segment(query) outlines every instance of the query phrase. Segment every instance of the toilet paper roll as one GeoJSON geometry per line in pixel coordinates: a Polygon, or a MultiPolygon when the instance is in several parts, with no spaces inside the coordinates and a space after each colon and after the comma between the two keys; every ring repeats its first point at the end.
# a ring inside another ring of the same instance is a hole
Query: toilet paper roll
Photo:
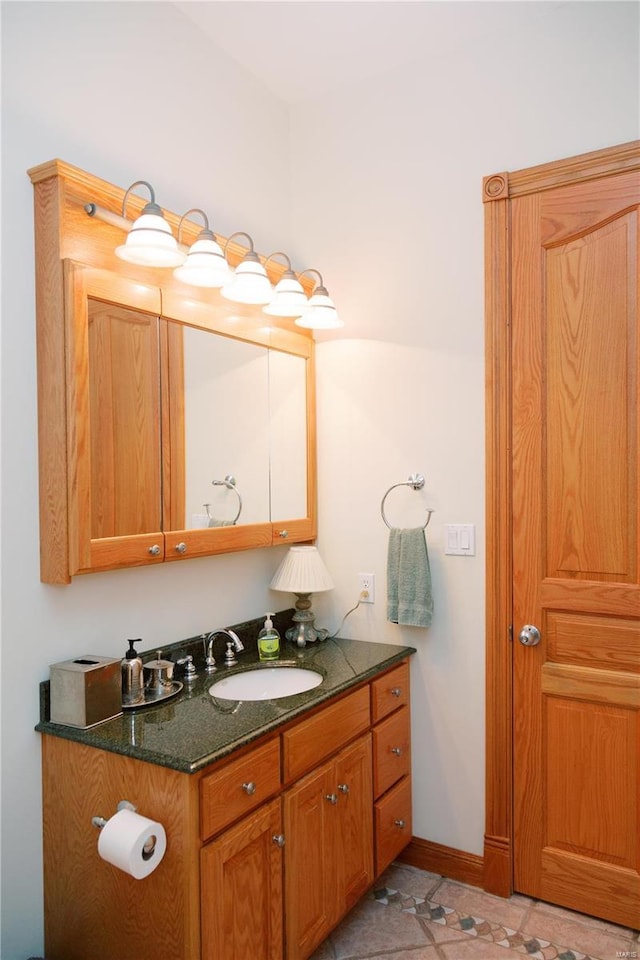
{"type": "Polygon", "coordinates": [[[101,830],[98,841],[98,852],[101,858],[137,879],[143,879],[154,871],[163,858],[166,848],[166,833],[161,823],[153,821],[128,809],[122,809],[109,819],[101,830]]]}

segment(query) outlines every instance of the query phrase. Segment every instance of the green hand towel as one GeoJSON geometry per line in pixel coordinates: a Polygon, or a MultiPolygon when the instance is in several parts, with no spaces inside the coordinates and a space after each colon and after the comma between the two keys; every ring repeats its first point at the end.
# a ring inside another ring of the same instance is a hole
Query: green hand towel
{"type": "Polygon", "coordinates": [[[389,621],[401,625],[428,627],[432,624],[433,608],[433,600],[430,568],[424,531],[423,527],[411,529],[391,528],[389,537],[387,571],[387,617],[389,621]]]}

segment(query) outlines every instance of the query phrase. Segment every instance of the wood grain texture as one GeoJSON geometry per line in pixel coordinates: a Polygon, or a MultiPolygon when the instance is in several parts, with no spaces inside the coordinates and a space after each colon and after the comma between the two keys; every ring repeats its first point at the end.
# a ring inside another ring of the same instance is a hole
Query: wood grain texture
{"type": "MultiPolygon", "coordinates": [[[[487,889],[486,881],[487,867],[482,857],[444,845],[414,837],[398,858],[402,862],[410,864],[424,870],[461,882],[487,889]]],[[[508,856],[507,852],[499,853],[500,842],[495,842],[493,838],[489,838],[490,845],[497,848],[493,859],[499,861],[508,856]]],[[[499,886],[502,881],[501,876],[495,884],[499,886]]]]}
{"type": "Polygon", "coordinates": [[[382,719],[401,706],[408,706],[410,702],[410,687],[409,664],[407,660],[381,677],[373,681],[371,685],[371,709],[372,719],[374,723],[382,719]]]}
{"type": "Polygon", "coordinates": [[[282,884],[282,849],[274,843],[273,837],[281,834],[280,802],[276,800],[266,805],[202,849],[201,858],[202,882],[202,960],[219,960],[245,957],[254,960],[283,960],[282,884]]]}
{"type": "Polygon", "coordinates": [[[206,840],[240,817],[250,812],[280,790],[280,740],[277,736],[202,778],[200,810],[202,840],[206,840]],[[243,788],[252,784],[253,790],[243,788]]]}
{"type": "Polygon", "coordinates": [[[375,802],[375,873],[378,877],[401,852],[412,839],[412,807],[411,784],[409,778],[403,778],[386,793],[375,802]]]}
{"type": "MultiPolygon", "coordinates": [[[[517,629],[523,612],[513,610],[511,598],[512,575],[518,585],[530,587],[533,609],[538,601],[549,613],[549,626],[544,632],[552,658],[583,664],[636,670],[636,623],[640,606],[638,583],[612,580],[545,577],[536,583],[518,563],[512,563],[511,522],[513,496],[511,470],[511,376],[520,374],[516,415],[521,468],[513,474],[525,489],[536,461],[535,419],[542,393],[540,385],[543,340],[532,331],[528,342],[522,338],[512,366],[511,348],[512,312],[510,293],[514,263],[521,276],[542,277],[543,254],[537,249],[538,238],[547,245],[544,257],[551,261],[558,244],[574,244],[573,249],[559,256],[558,267],[569,277],[569,260],[584,255],[594,205],[587,199],[595,187],[602,190],[598,228],[604,232],[596,258],[591,250],[593,277],[610,255],[611,243],[606,228],[620,217],[631,218],[629,202],[618,202],[629,184],[637,184],[640,167],[640,142],[635,142],[549,164],[485,178],[485,260],[487,500],[487,810],[483,868],[485,889],[505,896],[512,890],[513,844],[511,771],[513,762],[512,723],[511,626],[517,629]],[[542,195],[548,215],[530,234],[520,231],[518,243],[512,243],[517,221],[539,208],[542,195]],[[607,644],[580,636],[583,629],[597,637],[607,634],[607,644]],[[574,185],[574,194],[556,188],[574,185]],[[533,364],[532,382],[525,382],[533,364]]],[[[613,386],[598,372],[610,402],[620,403],[625,390],[630,401],[623,417],[629,468],[634,471],[638,439],[637,402],[632,399],[637,376],[637,324],[635,320],[626,360],[630,365],[612,397],[613,386]]],[[[600,897],[592,886],[585,895],[586,908],[573,901],[573,907],[597,913],[607,901],[610,889],[621,890],[621,882],[603,882],[600,897]]],[[[540,296],[524,297],[516,289],[514,295],[522,312],[518,323],[519,336],[530,327],[540,296]]],[[[623,515],[637,523],[637,472],[627,473],[630,478],[623,515]]],[[[546,898],[561,902],[562,884],[558,867],[555,885],[548,881],[546,898]]],[[[536,523],[529,521],[529,536],[523,533],[521,543],[537,542],[536,523]]],[[[633,545],[626,551],[627,571],[637,562],[637,535],[635,555],[633,545]]],[[[574,318],[582,308],[574,292],[568,291],[574,318]]],[[[617,513],[625,498],[620,478],[616,484],[617,513]]],[[[618,268],[604,272],[605,286],[609,289],[618,268]]],[[[637,292],[630,288],[628,310],[636,310],[637,292]]],[[[595,481],[588,497],[600,497],[602,488],[595,481]]],[[[539,807],[534,779],[529,803],[539,807]]],[[[620,533],[613,531],[612,546],[620,551],[620,533]]],[[[568,412],[576,401],[567,393],[564,410],[568,412]]],[[[596,538],[606,552],[611,550],[600,532],[596,538]]],[[[633,228],[627,228],[627,242],[631,251],[633,228]]],[[[558,530],[551,531],[557,557],[558,530]]],[[[561,297],[556,304],[559,311],[566,309],[561,297]]],[[[613,346],[619,370],[623,361],[613,346]]],[[[572,340],[561,341],[566,353],[572,340]]],[[[525,720],[535,726],[536,717],[527,716],[525,720]]],[[[516,523],[522,525],[519,511],[515,512],[516,523]]],[[[526,621],[534,621],[535,614],[527,613],[526,621]]],[[[620,424],[612,424],[619,438],[620,424]]],[[[606,418],[596,411],[600,424],[606,418]]],[[[618,331],[623,328],[617,313],[618,331]]],[[[577,405],[585,401],[577,394],[577,405]]]]}
{"type": "Polygon", "coordinates": [[[43,739],[43,810],[45,914],[45,949],[49,960],[85,960],[89,955],[106,960],[157,960],[157,939],[150,937],[144,917],[171,917],[162,932],[163,960],[192,960],[200,953],[200,930],[197,801],[197,778],[114,754],[107,754],[81,744],[45,735],[43,739]],[[123,798],[135,804],[141,814],[162,823],[168,836],[165,858],[151,875],[140,882],[100,858],[97,851],[98,831],[91,821],[93,816],[111,817],[123,798]]]}
{"type": "Polygon", "coordinates": [[[410,772],[411,762],[411,746],[409,709],[405,706],[401,708],[376,725],[373,730],[373,754],[374,796],[378,797],[388,789],[396,781],[410,772]]]}
{"type": "MultiPolygon", "coordinates": [[[[73,574],[264,547],[282,543],[281,532],[287,527],[289,542],[312,542],[317,533],[314,333],[295,326],[294,320],[274,318],[267,325],[260,307],[233,304],[233,311],[219,291],[190,288],[176,281],[171,270],[138,267],[120,260],[113,251],[123,241],[123,228],[88,215],[84,205],[94,203],[119,217],[125,191],[58,159],[28,171],[34,185],[36,236],[36,295],[38,351],[41,549],[41,576],[44,582],[69,583],[73,574]],[[89,285],[95,297],[115,307],[143,310],[158,318],[164,313],[178,322],[238,339],[254,342],[304,358],[307,374],[307,505],[304,517],[273,518],[271,523],[242,526],[242,530],[185,531],[184,500],[184,413],[180,408],[180,373],[175,354],[171,365],[165,353],[171,346],[165,330],[160,329],[161,415],[163,425],[161,473],[163,523],[143,517],[157,497],[150,497],[151,474],[155,479],[155,439],[151,439],[147,426],[159,417],[138,392],[127,392],[142,372],[142,351],[117,352],[114,337],[87,338],[89,285]],[[112,360],[112,407],[101,406],[101,422],[90,423],[98,382],[90,376],[96,365],[88,355],[98,349],[112,360]],[[104,416],[116,418],[122,405],[132,411],[125,450],[133,455],[135,471],[115,447],[110,452],[104,416]],[[138,488],[126,481],[128,474],[147,478],[138,488]],[[131,539],[154,532],[153,541],[131,539]],[[127,375],[118,380],[115,370],[127,368],[127,375]],[[184,541],[188,549],[180,553],[175,547],[184,541]],[[91,464],[103,467],[92,476],[91,464]],[[129,532],[133,513],[136,533],[129,532]],[[69,261],[63,280],[63,262],[69,261]],[[123,490],[125,510],[119,500],[123,490]],[[147,553],[157,546],[160,553],[147,553]]],[[[147,201],[132,194],[127,204],[127,216],[136,216],[147,201]]],[[[193,242],[201,226],[186,221],[183,227],[184,241],[193,242]]],[[[273,260],[267,270],[274,283],[282,276],[285,266],[273,260]]],[[[233,241],[229,247],[231,262],[238,262],[247,249],[233,241]]],[[[168,221],[176,230],[180,217],[165,210],[168,221]]],[[[304,276],[301,283],[310,292],[315,280],[304,276]]]]}
{"type": "Polygon", "coordinates": [[[367,729],[370,725],[369,686],[359,689],[330,705],[282,734],[283,762],[283,773],[285,784],[298,778],[349,741],[367,729]]]}

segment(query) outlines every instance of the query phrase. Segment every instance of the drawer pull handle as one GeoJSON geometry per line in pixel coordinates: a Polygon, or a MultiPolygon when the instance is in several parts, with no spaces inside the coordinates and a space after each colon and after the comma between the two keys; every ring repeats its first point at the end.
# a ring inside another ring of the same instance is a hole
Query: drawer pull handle
{"type": "Polygon", "coordinates": [[[402,753],[402,748],[400,747],[392,747],[391,750],[392,754],[393,754],[398,757],[400,757],[402,753]]]}
{"type": "Polygon", "coordinates": [[[338,789],[341,793],[346,794],[344,795],[349,794],[350,789],[348,784],[344,783],[340,784],[338,784],[338,789]]]}
{"type": "Polygon", "coordinates": [[[160,554],[161,550],[160,546],[158,544],[154,544],[148,548],[148,553],[152,556],[157,556],[160,554]]]}
{"type": "Polygon", "coordinates": [[[272,840],[278,847],[282,848],[285,844],[285,839],[284,834],[272,835],[272,840]]]}
{"type": "Polygon", "coordinates": [[[399,698],[400,697],[402,693],[402,689],[399,687],[393,687],[395,688],[391,688],[391,695],[397,698],[399,698]]]}
{"type": "Polygon", "coordinates": [[[186,543],[182,542],[179,542],[175,547],[176,552],[183,554],[187,551],[187,547],[186,543]]]}
{"type": "Polygon", "coordinates": [[[404,819],[396,819],[393,821],[395,826],[396,826],[400,829],[405,829],[403,828],[407,825],[404,819]]]}
{"type": "Polygon", "coordinates": [[[338,803],[338,798],[336,794],[332,793],[330,794],[325,795],[325,800],[334,805],[338,803]]]}
{"type": "Polygon", "coordinates": [[[242,788],[245,793],[249,796],[251,796],[255,793],[256,789],[256,784],[253,782],[247,782],[242,784],[242,788]]]}

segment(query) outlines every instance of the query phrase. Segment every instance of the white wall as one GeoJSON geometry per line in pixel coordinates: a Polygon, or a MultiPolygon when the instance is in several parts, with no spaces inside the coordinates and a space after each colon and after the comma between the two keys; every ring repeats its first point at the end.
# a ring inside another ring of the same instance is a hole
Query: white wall
{"type": "Polygon", "coordinates": [[[227,235],[238,229],[250,231],[260,252],[289,248],[287,138],[287,109],[223,54],[219,55],[169,3],[53,3],[7,3],[2,6],[3,282],[3,423],[2,792],[2,959],[15,960],[42,954],[40,742],[33,728],[38,719],[38,683],[48,677],[48,665],[86,652],[120,656],[128,637],[142,637],[148,646],[163,645],[217,626],[264,614],[275,602],[267,586],[284,552],[278,549],[77,578],[70,586],[56,587],[39,583],[32,187],[25,170],[57,156],[123,187],[141,177],[153,182],[159,202],[176,213],[199,205],[207,211],[214,230],[227,235]]]}
{"type": "MultiPolygon", "coordinates": [[[[122,186],[142,177],[153,181],[160,203],[175,211],[203,205],[218,231],[249,230],[261,252],[283,248],[319,268],[347,323],[344,335],[323,339],[318,351],[320,546],[338,589],[317,599],[320,623],[334,628],[357,595],[357,571],[377,574],[378,603],[358,610],[346,621],[345,635],[417,645],[413,674],[416,835],[481,853],[483,824],[483,539],[482,176],[638,137],[636,4],[570,3],[539,19],[530,4],[509,4],[507,18],[487,19],[485,47],[460,30],[450,49],[429,35],[429,56],[386,75],[377,83],[354,84],[332,97],[288,111],[253,78],[199,37],[168,3],[3,3],[2,8],[3,366],[2,765],[3,960],[20,960],[42,951],[40,802],[37,682],[47,677],[49,664],[86,651],[118,655],[130,635],[158,645],[264,611],[274,599],[266,587],[282,551],[263,551],[79,578],[68,588],[41,585],[38,572],[36,417],[31,186],[24,170],[55,155],[122,186]],[[428,502],[437,510],[428,532],[436,601],[435,623],[429,631],[394,627],[385,620],[384,583],[387,532],[378,514],[385,488],[417,469],[427,475],[427,493],[393,501],[407,525],[417,522],[414,510],[428,502]],[[445,557],[441,548],[443,522],[474,522],[479,533],[476,559],[445,557]]],[[[341,4],[326,5],[339,18],[341,4]]]]}
{"type": "MultiPolygon", "coordinates": [[[[376,605],[359,608],[346,622],[344,635],[416,645],[419,652],[412,662],[414,804],[414,835],[481,855],[484,821],[484,520],[483,213],[482,176],[516,169],[638,138],[638,4],[607,3],[424,4],[424,50],[420,58],[386,71],[382,55],[379,78],[364,78],[330,96],[294,108],[292,131],[293,229],[310,261],[321,264],[325,282],[347,324],[341,333],[324,338],[318,349],[318,372],[320,548],[339,587],[316,603],[329,623],[356,601],[358,571],[376,573],[376,605]],[[428,504],[436,509],[427,532],[435,596],[434,622],[429,630],[394,626],[386,621],[385,598],[387,531],[378,512],[385,489],[417,470],[426,476],[425,492],[393,491],[386,510],[396,525],[418,525],[428,504]],[[443,555],[443,524],[457,522],[476,524],[478,554],[473,558],[443,555]]],[[[354,29],[353,3],[333,29],[354,29]]],[[[413,30],[420,29],[418,11],[412,10],[413,30]]]]}

